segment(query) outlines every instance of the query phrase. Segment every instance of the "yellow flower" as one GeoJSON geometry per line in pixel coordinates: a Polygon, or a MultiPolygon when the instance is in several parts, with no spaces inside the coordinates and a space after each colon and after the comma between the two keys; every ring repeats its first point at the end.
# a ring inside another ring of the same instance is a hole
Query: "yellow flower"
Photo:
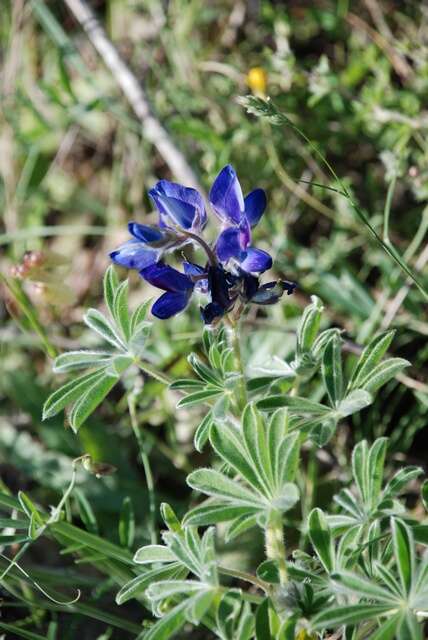
{"type": "Polygon", "coordinates": [[[310,633],[304,629],[302,629],[296,634],[295,639],[296,640],[314,640],[316,639],[316,635],[310,633]]]}
{"type": "Polygon", "coordinates": [[[246,80],[248,85],[251,89],[254,94],[262,96],[266,94],[267,83],[268,79],[266,71],[261,67],[252,67],[249,71],[247,75],[246,80]]]}

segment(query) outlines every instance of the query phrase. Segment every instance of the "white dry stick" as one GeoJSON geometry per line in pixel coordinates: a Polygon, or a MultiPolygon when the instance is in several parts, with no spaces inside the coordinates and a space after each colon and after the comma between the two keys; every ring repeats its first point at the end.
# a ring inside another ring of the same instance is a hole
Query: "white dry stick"
{"type": "Polygon", "coordinates": [[[120,56],[118,52],[85,0],[63,0],[86,33],[89,39],[118,83],[136,115],[142,123],[144,137],[156,147],[178,181],[195,188],[201,190],[198,180],[181,151],[177,148],[164,128],[152,112],[144,92],[137,79],[120,56]]]}

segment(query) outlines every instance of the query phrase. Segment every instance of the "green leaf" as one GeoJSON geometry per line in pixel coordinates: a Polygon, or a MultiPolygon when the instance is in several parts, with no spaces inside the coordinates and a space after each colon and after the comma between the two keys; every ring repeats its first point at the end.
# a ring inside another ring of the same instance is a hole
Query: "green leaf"
{"type": "Polygon", "coordinates": [[[171,610],[152,627],[135,640],[163,640],[170,640],[171,637],[182,628],[186,620],[186,615],[185,611],[188,606],[188,602],[184,601],[171,610]]]}
{"type": "MultiPolygon", "coordinates": [[[[424,506],[427,511],[428,511],[428,480],[425,480],[422,485],[421,490],[421,495],[424,506]]],[[[422,472],[422,469],[419,471],[422,472]]]]}
{"type": "Polygon", "coordinates": [[[79,489],[75,489],[74,494],[77,500],[79,511],[80,517],[86,529],[90,532],[96,534],[98,533],[98,524],[94,512],[83,491],[79,489]]]}
{"type": "Polygon", "coordinates": [[[343,397],[343,376],[342,369],[341,346],[341,338],[336,334],[330,340],[327,344],[324,351],[322,363],[322,374],[324,383],[332,406],[335,407],[339,404],[343,397]]]}
{"type": "Polygon", "coordinates": [[[247,510],[247,512],[234,519],[227,528],[225,532],[225,542],[227,543],[233,540],[246,531],[256,526],[257,522],[257,515],[251,513],[251,510],[247,510]]]}
{"type": "Polygon", "coordinates": [[[72,403],[79,398],[99,380],[104,377],[104,370],[100,370],[94,372],[88,373],[78,377],[62,386],[50,395],[44,404],[42,419],[45,420],[52,417],[57,414],[68,405],[72,403]]]}
{"type": "Polygon", "coordinates": [[[29,640],[46,640],[46,636],[43,636],[27,630],[21,627],[14,624],[8,624],[0,621],[0,628],[1,630],[9,632],[15,636],[29,640]]]}
{"type": "Polygon", "coordinates": [[[357,624],[368,619],[376,618],[379,616],[395,612],[394,606],[383,604],[384,605],[372,604],[359,604],[355,605],[335,606],[325,610],[315,616],[312,620],[312,628],[320,630],[332,627],[338,627],[344,625],[348,625],[357,624]]]}
{"type": "Polygon", "coordinates": [[[409,466],[402,469],[400,469],[387,484],[384,489],[382,494],[384,498],[391,497],[398,495],[405,486],[414,479],[423,473],[423,469],[420,467],[413,466],[409,466]]]}
{"type": "Polygon", "coordinates": [[[133,546],[135,535],[135,515],[131,499],[127,495],[123,501],[118,528],[120,544],[124,547],[129,548],[133,546]]]}
{"type": "Polygon", "coordinates": [[[113,353],[98,351],[92,351],[82,350],[80,351],[71,351],[63,354],[57,357],[54,362],[53,369],[54,373],[59,373],[86,368],[98,367],[107,365],[111,358],[113,353]]]}
{"type": "Polygon", "coordinates": [[[273,584],[280,584],[280,579],[279,570],[276,562],[272,560],[266,560],[257,567],[256,574],[258,578],[266,582],[273,584]]]}
{"type": "Polygon", "coordinates": [[[386,331],[374,337],[363,351],[354,369],[348,386],[349,390],[357,388],[361,386],[361,382],[369,375],[372,370],[380,361],[386,352],[390,345],[396,331],[386,331]]]}
{"type": "Polygon", "coordinates": [[[218,397],[224,393],[224,391],[217,388],[206,389],[192,393],[179,400],[176,406],[178,408],[188,407],[197,405],[205,403],[208,400],[218,397]]]}
{"type": "Polygon", "coordinates": [[[106,341],[116,348],[120,350],[126,351],[126,346],[123,342],[120,336],[112,325],[103,314],[96,309],[89,309],[84,316],[83,320],[87,326],[97,333],[106,341]]]}
{"type": "Polygon", "coordinates": [[[288,407],[294,412],[299,415],[318,416],[322,416],[332,412],[329,407],[302,397],[280,395],[282,396],[271,396],[261,400],[256,403],[259,409],[268,411],[283,407],[288,407]]]}
{"type": "Polygon", "coordinates": [[[188,600],[188,605],[186,609],[186,617],[192,624],[197,625],[199,624],[201,620],[205,615],[212,604],[216,595],[215,590],[211,589],[212,590],[207,590],[197,594],[188,600]]]}
{"type": "Polygon", "coordinates": [[[172,562],[177,559],[167,546],[159,545],[147,545],[137,550],[134,556],[134,562],[138,564],[146,564],[157,563],[172,562]]]}
{"type": "Polygon", "coordinates": [[[165,567],[152,569],[137,576],[125,584],[116,595],[116,603],[120,605],[141,594],[154,582],[160,580],[166,580],[177,574],[177,571],[182,569],[177,562],[168,565],[165,567]]]}
{"type": "Polygon", "coordinates": [[[81,398],[76,402],[71,411],[69,417],[70,424],[74,432],[78,431],[80,427],[85,421],[95,410],[108,394],[115,385],[119,379],[119,376],[106,375],[103,371],[103,375],[96,380],[95,383],[86,390],[81,398]]]}
{"type": "Polygon", "coordinates": [[[147,317],[148,311],[152,301],[152,299],[148,299],[139,305],[131,315],[130,326],[130,330],[132,338],[136,334],[141,330],[142,326],[148,326],[147,317]]]}
{"type": "Polygon", "coordinates": [[[213,419],[212,412],[208,411],[204,418],[198,426],[194,435],[194,444],[195,448],[198,452],[202,452],[203,448],[208,440],[211,428],[213,424],[213,419]]]}
{"type": "Polygon", "coordinates": [[[274,480],[270,463],[269,451],[267,443],[265,426],[263,418],[257,409],[253,404],[248,404],[244,410],[242,418],[242,428],[244,440],[253,468],[256,472],[261,486],[263,487],[265,495],[269,496],[274,489],[274,480]]]}
{"type": "Polygon", "coordinates": [[[373,401],[373,397],[369,392],[362,389],[355,389],[348,394],[337,406],[337,413],[343,418],[353,414],[365,408],[370,405],[373,401]]]}
{"type": "Polygon", "coordinates": [[[368,463],[368,448],[367,441],[363,440],[354,447],[352,454],[352,467],[354,479],[357,485],[364,503],[369,502],[369,493],[370,487],[368,463]]]}
{"type": "Polygon", "coordinates": [[[331,577],[337,585],[345,591],[345,593],[357,595],[361,598],[368,599],[374,599],[380,603],[388,604],[391,608],[400,606],[400,599],[396,597],[389,591],[372,580],[369,580],[351,572],[336,572],[338,573],[333,573],[331,577]]]}
{"type": "Polygon", "coordinates": [[[250,463],[247,451],[242,442],[242,436],[234,427],[226,423],[219,425],[215,423],[210,432],[210,442],[213,448],[220,457],[238,473],[257,491],[264,496],[264,486],[257,473],[250,463]]]}
{"type": "Polygon", "coordinates": [[[368,459],[368,466],[369,494],[372,506],[377,502],[382,486],[384,466],[386,453],[388,442],[388,438],[378,438],[373,444],[370,449],[368,459]]]}
{"type": "MultiPolygon", "coordinates": [[[[269,422],[267,436],[269,453],[270,465],[277,488],[282,484],[282,475],[280,472],[281,459],[280,454],[280,448],[288,429],[288,410],[286,409],[279,409],[272,414],[269,422]]],[[[295,478],[290,478],[291,480],[295,478]]]]}
{"type": "Polygon", "coordinates": [[[315,425],[310,429],[310,438],[318,447],[322,447],[326,445],[335,433],[337,424],[336,420],[331,419],[329,420],[317,421],[315,425]]]}
{"type": "Polygon", "coordinates": [[[286,484],[294,481],[296,476],[299,462],[300,446],[300,439],[299,434],[295,432],[284,437],[278,449],[278,460],[276,465],[277,469],[276,484],[278,490],[286,484]]]}
{"type": "Polygon", "coordinates": [[[228,500],[236,504],[236,506],[266,506],[256,494],[216,470],[201,468],[191,473],[187,478],[187,484],[194,489],[211,496],[228,500]]]}
{"type": "Polygon", "coordinates": [[[148,588],[146,594],[149,599],[153,601],[163,600],[181,594],[185,595],[200,591],[205,588],[202,583],[195,580],[164,580],[162,581],[153,582],[148,588]]]}
{"type": "Polygon", "coordinates": [[[126,280],[117,288],[114,295],[113,308],[113,315],[118,327],[120,327],[125,344],[127,343],[131,336],[130,323],[130,318],[128,308],[128,280],[126,280]]]}
{"type": "Polygon", "coordinates": [[[275,640],[277,630],[280,624],[278,616],[273,608],[269,599],[265,599],[258,607],[256,613],[256,622],[255,626],[256,634],[256,640],[275,640]]]}
{"type": "Polygon", "coordinates": [[[297,349],[299,353],[309,352],[317,335],[319,329],[322,313],[324,308],[321,302],[317,296],[311,296],[312,303],[305,308],[298,326],[297,333],[297,349]]]}
{"type": "Polygon", "coordinates": [[[371,634],[371,640],[393,640],[396,636],[396,632],[400,625],[401,619],[401,614],[396,614],[391,617],[378,628],[375,632],[371,634]]]}
{"type": "Polygon", "coordinates": [[[311,542],[325,569],[329,574],[333,571],[335,562],[334,549],[331,532],[328,524],[323,512],[318,508],[311,510],[308,520],[309,535],[311,542]]]}
{"type": "Polygon", "coordinates": [[[222,382],[216,371],[205,365],[196,355],[192,353],[188,358],[189,363],[199,377],[203,380],[208,384],[212,384],[214,386],[222,386],[222,382]]]}
{"type": "Polygon", "coordinates": [[[410,366],[410,363],[406,360],[402,358],[390,358],[382,362],[381,362],[375,367],[371,371],[361,382],[360,386],[371,393],[373,393],[402,371],[406,367],[410,366]]]}
{"type": "Polygon", "coordinates": [[[404,593],[409,593],[411,588],[415,567],[415,554],[413,536],[410,528],[402,521],[397,518],[391,518],[392,541],[393,543],[394,553],[403,590],[404,593]]]}
{"type": "Polygon", "coordinates": [[[418,621],[415,615],[409,612],[407,612],[402,618],[401,624],[398,630],[397,636],[397,640],[422,640],[426,637],[425,632],[423,635],[423,623],[418,621]]]}
{"type": "Polygon", "coordinates": [[[26,534],[9,534],[11,535],[6,534],[4,535],[0,534],[0,546],[8,546],[12,545],[19,544],[31,541],[31,538],[26,534]]]}
{"type": "Polygon", "coordinates": [[[104,289],[104,298],[107,308],[108,308],[112,318],[114,318],[114,298],[116,291],[119,286],[119,280],[115,269],[113,265],[110,265],[106,271],[104,275],[103,285],[104,289]]]}
{"type": "Polygon", "coordinates": [[[239,518],[252,518],[260,510],[260,506],[247,506],[233,505],[209,499],[202,504],[188,511],[183,520],[184,525],[205,526],[221,522],[225,522],[239,518]]]}
{"type": "Polygon", "coordinates": [[[83,545],[107,558],[112,558],[126,565],[133,565],[132,556],[129,551],[122,548],[112,543],[106,539],[76,527],[66,522],[59,521],[50,525],[50,531],[56,536],[66,539],[67,543],[75,543],[83,545]]]}

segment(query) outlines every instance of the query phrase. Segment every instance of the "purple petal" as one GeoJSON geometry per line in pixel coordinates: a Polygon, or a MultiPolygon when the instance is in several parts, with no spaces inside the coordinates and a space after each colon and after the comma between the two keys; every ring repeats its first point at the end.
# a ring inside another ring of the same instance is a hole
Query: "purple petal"
{"type": "Polygon", "coordinates": [[[163,236],[162,232],[155,228],[147,225],[143,225],[136,222],[130,222],[128,225],[129,233],[133,236],[138,240],[147,243],[159,241],[163,236]]]}
{"type": "Polygon", "coordinates": [[[229,227],[220,233],[216,243],[216,252],[218,257],[221,262],[226,262],[231,258],[240,258],[242,254],[241,237],[241,233],[238,227],[229,227]]]}
{"type": "Polygon", "coordinates": [[[266,195],[263,189],[258,188],[249,193],[245,198],[245,215],[248,221],[252,227],[257,225],[263,214],[266,208],[267,204],[267,200],[266,195]]]}
{"type": "Polygon", "coordinates": [[[239,226],[240,232],[240,241],[242,249],[246,249],[251,241],[251,228],[249,222],[245,216],[241,221],[239,226]]]}
{"type": "Polygon", "coordinates": [[[260,273],[265,271],[271,268],[272,264],[272,259],[270,255],[266,252],[259,249],[250,248],[246,250],[246,255],[244,259],[240,264],[241,267],[244,271],[252,273],[260,273]]]}
{"type": "Polygon", "coordinates": [[[140,271],[140,275],[148,282],[154,286],[169,292],[182,292],[192,290],[194,285],[193,284],[189,277],[175,269],[161,262],[150,266],[147,268],[140,271]]]}
{"type": "Polygon", "coordinates": [[[231,165],[227,165],[220,171],[211,188],[209,198],[211,204],[214,210],[221,220],[236,223],[240,223],[244,209],[244,200],[240,184],[235,171],[231,165]]]}
{"type": "Polygon", "coordinates": [[[154,316],[160,319],[167,319],[185,309],[190,299],[191,292],[187,291],[185,292],[166,292],[156,301],[152,307],[151,311],[154,316]]]}
{"type": "MultiPolygon", "coordinates": [[[[201,230],[206,223],[207,217],[204,202],[202,196],[195,189],[186,187],[182,185],[165,180],[161,180],[149,192],[150,197],[154,200],[155,204],[163,216],[170,216],[169,212],[157,198],[161,196],[174,199],[179,201],[190,207],[189,211],[193,211],[193,219],[190,226],[193,226],[193,230],[201,230]]],[[[188,229],[191,227],[183,227],[188,229]]]]}
{"type": "Polygon", "coordinates": [[[110,253],[110,257],[113,262],[121,266],[131,269],[141,270],[155,264],[158,260],[160,256],[160,252],[156,250],[147,248],[145,244],[137,240],[133,239],[126,242],[114,251],[110,253]]]}

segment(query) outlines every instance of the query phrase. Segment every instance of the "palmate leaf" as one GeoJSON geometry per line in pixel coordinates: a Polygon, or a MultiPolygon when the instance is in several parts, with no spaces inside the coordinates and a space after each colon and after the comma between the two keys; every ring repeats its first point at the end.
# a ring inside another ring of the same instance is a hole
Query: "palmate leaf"
{"type": "Polygon", "coordinates": [[[247,506],[230,504],[213,499],[208,499],[203,503],[187,512],[184,518],[183,523],[190,526],[205,526],[222,522],[227,522],[231,520],[235,522],[241,518],[251,518],[261,510],[258,506],[247,506]]]}
{"type": "Polygon", "coordinates": [[[371,393],[375,392],[382,386],[401,372],[406,367],[410,366],[410,362],[402,358],[389,358],[375,366],[370,372],[361,382],[361,388],[362,388],[371,393]]]}
{"type": "Polygon", "coordinates": [[[312,628],[315,630],[321,630],[331,628],[335,628],[344,625],[354,625],[366,620],[376,618],[380,616],[394,614],[396,610],[396,607],[386,604],[358,604],[356,605],[338,606],[336,605],[323,611],[312,618],[312,628]]]}
{"type": "Polygon", "coordinates": [[[164,567],[149,570],[137,576],[125,584],[116,595],[116,603],[120,605],[144,593],[150,585],[159,580],[165,580],[185,575],[183,568],[178,562],[173,562],[164,567]]]}
{"type": "Polygon", "coordinates": [[[316,507],[309,515],[308,522],[309,532],[309,536],[312,544],[326,571],[330,573],[333,571],[335,563],[335,556],[332,535],[326,518],[321,510],[316,507]]]}
{"type": "Polygon", "coordinates": [[[310,352],[316,337],[318,333],[323,309],[324,309],[321,302],[317,296],[311,296],[312,303],[306,306],[302,315],[297,331],[297,352],[300,353],[310,352]]]}
{"type": "Polygon", "coordinates": [[[237,506],[247,506],[251,507],[257,505],[263,508],[267,505],[259,495],[234,481],[218,471],[211,469],[205,469],[201,468],[191,473],[187,478],[187,482],[191,488],[195,489],[210,496],[224,499],[231,502],[237,506]]]}
{"type": "Polygon", "coordinates": [[[410,528],[403,521],[396,518],[391,518],[392,539],[393,543],[394,553],[401,583],[403,589],[403,593],[409,594],[415,573],[415,553],[413,536],[410,528]]]}
{"type": "Polygon", "coordinates": [[[104,279],[104,298],[111,317],[110,321],[96,309],[89,309],[84,318],[85,323],[108,343],[114,350],[79,350],[66,353],[56,357],[53,368],[55,373],[72,372],[79,369],[89,368],[93,370],[74,379],[62,386],[46,400],[43,410],[43,419],[49,418],[70,405],[69,420],[72,430],[77,431],[80,427],[102,402],[127,368],[131,366],[141,354],[150,326],[146,321],[148,302],[141,304],[130,317],[128,307],[128,281],[120,283],[112,266],[106,272],[104,279]]]}

